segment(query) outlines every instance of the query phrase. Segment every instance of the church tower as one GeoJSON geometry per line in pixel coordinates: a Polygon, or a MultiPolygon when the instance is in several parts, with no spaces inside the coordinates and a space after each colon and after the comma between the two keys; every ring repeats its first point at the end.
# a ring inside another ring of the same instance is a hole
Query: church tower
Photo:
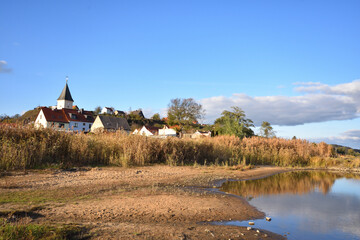
{"type": "Polygon", "coordinates": [[[61,93],[58,99],[57,100],[57,109],[61,109],[65,108],[68,109],[72,109],[73,104],[74,100],[73,100],[67,83],[68,81],[68,77],[66,77],[66,84],[61,93]]]}

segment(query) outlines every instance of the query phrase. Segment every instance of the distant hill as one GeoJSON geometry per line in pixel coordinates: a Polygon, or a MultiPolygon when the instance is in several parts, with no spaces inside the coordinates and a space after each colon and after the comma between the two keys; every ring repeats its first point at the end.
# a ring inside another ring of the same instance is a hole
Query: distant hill
{"type": "Polygon", "coordinates": [[[35,108],[35,109],[27,111],[22,115],[20,116],[16,115],[12,117],[6,116],[0,119],[0,122],[9,123],[27,124],[28,123],[33,122],[37,119],[36,118],[40,111],[40,108],[35,108]]]}
{"type": "Polygon", "coordinates": [[[32,110],[26,111],[23,115],[16,119],[18,123],[20,123],[26,121],[33,122],[37,119],[36,118],[40,111],[40,108],[36,108],[32,110]]]}
{"type": "Polygon", "coordinates": [[[350,154],[351,156],[351,152],[360,153],[360,149],[355,149],[348,147],[336,144],[331,144],[334,148],[337,153],[342,154],[350,154]]]}

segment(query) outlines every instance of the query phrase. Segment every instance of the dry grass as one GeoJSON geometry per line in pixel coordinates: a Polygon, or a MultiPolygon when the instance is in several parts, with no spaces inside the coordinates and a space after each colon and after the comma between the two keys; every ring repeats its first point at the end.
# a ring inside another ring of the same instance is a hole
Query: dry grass
{"type": "MultiPolygon", "coordinates": [[[[40,129],[5,126],[0,126],[0,169],[5,170],[22,169],[55,166],[65,167],[95,165],[138,166],[150,165],[157,163],[171,165],[207,165],[211,164],[231,166],[236,165],[254,165],[261,164],[283,166],[320,166],[337,164],[333,161],[334,153],[333,147],[324,143],[317,144],[302,140],[290,140],[275,138],[270,139],[257,137],[241,139],[230,136],[223,136],[195,140],[191,139],[180,139],[174,138],[162,139],[148,138],[140,136],[129,136],[120,132],[95,135],[75,134],[55,131],[50,129],[40,129]]],[[[359,166],[359,160],[355,160],[354,164],[359,166]]]]}

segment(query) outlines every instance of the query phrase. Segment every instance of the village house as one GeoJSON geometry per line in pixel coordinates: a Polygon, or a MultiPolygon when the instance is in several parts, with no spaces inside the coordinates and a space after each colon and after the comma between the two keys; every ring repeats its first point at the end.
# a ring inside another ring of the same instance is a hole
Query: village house
{"type": "Polygon", "coordinates": [[[176,137],[177,135],[176,130],[168,127],[169,126],[165,126],[161,129],[159,129],[158,134],[160,136],[174,136],[176,137]]]}
{"type": "Polygon", "coordinates": [[[130,127],[126,119],[121,117],[109,116],[108,116],[101,115],[97,116],[91,128],[91,132],[95,132],[96,133],[105,131],[112,132],[120,130],[126,131],[128,134],[130,131],[130,127]]]}
{"type": "Polygon", "coordinates": [[[211,137],[211,131],[205,132],[197,130],[196,132],[191,135],[191,138],[198,138],[211,137]]]}
{"type": "Polygon", "coordinates": [[[150,126],[144,126],[140,129],[141,130],[137,129],[131,134],[146,136],[158,136],[159,134],[159,129],[161,128],[150,126]]]}
{"type": "Polygon", "coordinates": [[[145,118],[145,117],[141,109],[133,111],[130,112],[130,114],[137,116],[139,116],[141,118],[145,118]]]}
{"type": "Polygon", "coordinates": [[[86,111],[82,109],[73,109],[73,103],[74,101],[71,95],[67,82],[59,97],[57,100],[57,106],[52,108],[45,107],[41,107],[38,115],[35,121],[35,127],[40,128],[53,128],[59,130],[65,131],[84,132],[89,132],[94,121],[93,112],[91,111],[86,111]]]}
{"type": "Polygon", "coordinates": [[[125,117],[126,115],[127,114],[123,111],[117,110],[115,110],[114,114],[117,116],[125,117]]]}
{"type": "Polygon", "coordinates": [[[108,114],[113,115],[114,113],[114,109],[110,107],[105,107],[101,110],[101,114],[108,114]]]}

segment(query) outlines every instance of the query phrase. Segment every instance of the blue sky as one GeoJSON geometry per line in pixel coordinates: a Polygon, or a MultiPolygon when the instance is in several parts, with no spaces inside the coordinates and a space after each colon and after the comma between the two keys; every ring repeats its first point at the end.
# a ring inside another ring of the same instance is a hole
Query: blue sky
{"type": "Polygon", "coordinates": [[[2,0],[0,7],[0,114],[14,115],[36,107],[54,105],[65,83],[65,76],[69,76],[69,86],[76,105],[91,110],[98,106],[111,106],[123,110],[142,108],[149,117],[159,111],[163,116],[170,99],[191,97],[202,103],[207,113],[203,122],[212,122],[223,110],[235,105],[243,108],[250,118],[258,124],[265,120],[273,124],[278,136],[287,137],[295,136],[313,140],[340,143],[360,149],[360,57],[360,13],[360,1],[253,1],[34,1],[14,1],[2,0]]]}

